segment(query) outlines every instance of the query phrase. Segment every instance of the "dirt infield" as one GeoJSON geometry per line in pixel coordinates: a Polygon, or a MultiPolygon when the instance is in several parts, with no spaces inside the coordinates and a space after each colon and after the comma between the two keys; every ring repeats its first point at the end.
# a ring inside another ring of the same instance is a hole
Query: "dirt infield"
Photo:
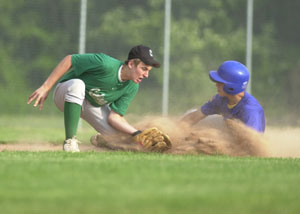
{"type": "MultiPolygon", "coordinates": [[[[61,151],[62,149],[62,145],[56,145],[48,143],[15,143],[13,144],[4,144],[0,145],[0,151],[61,151]]],[[[87,144],[84,144],[80,145],[80,150],[83,151],[107,151],[107,149],[103,148],[97,148],[92,145],[87,144]]]]}
{"type": "MultiPolygon", "coordinates": [[[[171,137],[173,144],[172,149],[165,152],[171,154],[204,154],[211,155],[222,154],[232,156],[248,156],[271,157],[300,157],[300,128],[276,128],[268,127],[264,135],[259,134],[254,131],[249,129],[239,122],[230,120],[225,123],[220,117],[209,117],[193,127],[178,125],[178,121],[167,118],[155,117],[157,118],[150,117],[135,125],[141,129],[155,126],[161,129],[171,137]]],[[[109,141],[109,147],[94,147],[93,145],[86,143],[80,145],[81,151],[99,151],[120,150],[143,151],[141,147],[132,143],[130,138],[123,136],[113,136],[109,141]]],[[[18,143],[14,144],[0,144],[0,151],[58,151],[62,150],[62,145],[55,145],[47,143],[18,143]]]]}

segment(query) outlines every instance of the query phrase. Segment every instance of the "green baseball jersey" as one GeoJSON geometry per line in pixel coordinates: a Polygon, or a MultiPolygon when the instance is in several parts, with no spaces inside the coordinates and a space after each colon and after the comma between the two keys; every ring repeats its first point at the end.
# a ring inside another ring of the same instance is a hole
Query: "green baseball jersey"
{"type": "Polygon", "coordinates": [[[86,87],[85,92],[85,96],[87,100],[89,100],[92,105],[99,107],[108,104],[110,104],[111,109],[121,115],[125,115],[126,112],[130,103],[136,95],[139,87],[139,85],[130,80],[123,82],[119,81],[119,72],[120,68],[124,63],[107,55],[102,53],[97,54],[76,54],[72,55],[72,67],[69,72],[65,74],[62,78],[60,82],[63,82],[72,79],[80,79],[84,82],[86,87]]]}

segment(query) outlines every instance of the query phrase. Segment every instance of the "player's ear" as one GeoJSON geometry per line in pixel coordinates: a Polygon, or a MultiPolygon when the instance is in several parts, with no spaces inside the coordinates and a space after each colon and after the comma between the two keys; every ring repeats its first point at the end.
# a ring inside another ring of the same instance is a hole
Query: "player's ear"
{"type": "Polygon", "coordinates": [[[132,59],[128,61],[128,66],[130,69],[134,67],[135,66],[134,61],[134,59],[132,59]]]}

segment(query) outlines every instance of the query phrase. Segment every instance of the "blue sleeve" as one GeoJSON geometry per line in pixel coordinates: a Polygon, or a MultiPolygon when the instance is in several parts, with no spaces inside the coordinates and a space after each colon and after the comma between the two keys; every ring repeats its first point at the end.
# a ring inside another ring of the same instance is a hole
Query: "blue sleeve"
{"type": "Polygon", "coordinates": [[[261,132],[263,133],[265,130],[265,118],[263,109],[258,110],[256,109],[253,109],[245,111],[243,116],[242,121],[248,126],[256,130],[256,131],[261,132]]]}
{"type": "Polygon", "coordinates": [[[207,115],[211,115],[220,113],[219,110],[220,105],[221,101],[219,96],[217,95],[213,97],[213,98],[203,105],[202,104],[201,110],[203,114],[207,115]]]}

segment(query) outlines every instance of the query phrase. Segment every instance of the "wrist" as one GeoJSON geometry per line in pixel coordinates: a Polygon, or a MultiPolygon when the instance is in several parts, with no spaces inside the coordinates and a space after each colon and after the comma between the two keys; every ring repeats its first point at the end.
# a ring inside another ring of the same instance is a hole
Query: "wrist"
{"type": "Polygon", "coordinates": [[[143,132],[140,130],[138,130],[134,132],[130,135],[132,135],[134,137],[143,132]]]}

